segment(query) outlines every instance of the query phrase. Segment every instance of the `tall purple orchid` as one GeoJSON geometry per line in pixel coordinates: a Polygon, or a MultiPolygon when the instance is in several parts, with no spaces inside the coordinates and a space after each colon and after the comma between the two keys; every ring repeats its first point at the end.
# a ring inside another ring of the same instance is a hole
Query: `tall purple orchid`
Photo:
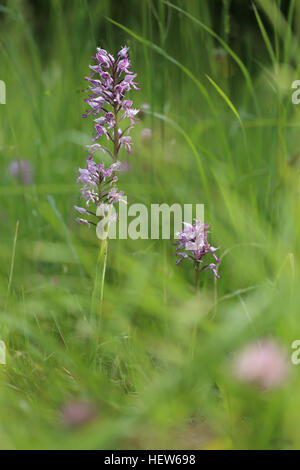
{"type": "MultiPolygon", "coordinates": [[[[117,202],[126,202],[122,192],[118,190],[116,185],[118,180],[116,173],[120,168],[119,153],[123,147],[128,153],[132,153],[132,142],[129,133],[135,122],[138,111],[132,107],[133,102],[125,97],[132,88],[139,90],[137,84],[134,80],[136,76],[131,70],[131,64],[128,53],[128,47],[124,46],[120,50],[115,58],[104,49],[98,48],[95,58],[96,64],[90,65],[91,75],[85,78],[89,84],[87,91],[88,97],[84,100],[90,107],[83,116],[84,118],[93,117],[95,133],[92,138],[92,144],[87,146],[89,155],[87,162],[87,168],[79,169],[79,176],[77,181],[82,184],[81,195],[85,202],[85,207],[75,206],[75,210],[81,215],[76,221],[87,226],[96,225],[98,230],[98,224],[90,220],[92,216],[98,221],[104,218],[109,222],[116,217],[113,210],[113,204],[117,202]],[[105,168],[104,162],[97,163],[94,157],[98,149],[112,157],[112,164],[105,168]]],[[[107,260],[108,244],[106,236],[102,239],[96,231],[100,240],[92,300],[92,313],[102,313],[103,295],[107,260]]],[[[108,224],[105,228],[105,235],[108,235],[108,224]]]]}
{"type": "Polygon", "coordinates": [[[196,274],[196,283],[198,288],[199,271],[211,270],[217,279],[220,277],[217,270],[217,265],[214,263],[206,263],[204,260],[209,254],[213,256],[217,263],[220,262],[215,253],[218,249],[212,246],[211,246],[207,239],[209,224],[203,223],[196,219],[194,225],[185,222],[183,231],[177,234],[178,239],[175,243],[176,249],[175,255],[178,259],[175,265],[179,265],[184,259],[188,259],[194,263],[196,274]]]}
{"type": "MultiPolygon", "coordinates": [[[[136,76],[131,70],[131,64],[128,53],[128,47],[124,46],[120,50],[115,58],[104,49],[98,48],[94,58],[97,63],[89,66],[93,73],[85,79],[90,83],[87,90],[88,96],[85,100],[90,107],[83,116],[84,118],[93,117],[95,132],[92,139],[93,144],[87,146],[89,155],[87,162],[87,169],[79,169],[80,174],[77,181],[83,184],[81,194],[85,201],[87,207],[92,203],[99,209],[99,205],[108,214],[110,205],[117,202],[124,202],[123,193],[118,191],[116,185],[118,178],[115,173],[120,168],[119,153],[123,147],[128,153],[132,153],[132,142],[129,133],[136,121],[136,116],[139,110],[132,108],[133,102],[125,98],[128,92],[133,88],[139,90],[137,84],[134,80],[136,76]],[[94,154],[99,150],[109,154],[113,161],[111,166],[105,169],[104,162],[97,164],[94,159],[94,154]],[[101,138],[106,140],[105,144],[99,142],[101,138]],[[122,125],[127,119],[128,124],[122,125]]],[[[90,216],[96,216],[96,212],[80,207],[74,206],[81,215],[90,216]]],[[[84,218],[77,218],[76,221],[89,226],[96,223],[84,218]]]]}

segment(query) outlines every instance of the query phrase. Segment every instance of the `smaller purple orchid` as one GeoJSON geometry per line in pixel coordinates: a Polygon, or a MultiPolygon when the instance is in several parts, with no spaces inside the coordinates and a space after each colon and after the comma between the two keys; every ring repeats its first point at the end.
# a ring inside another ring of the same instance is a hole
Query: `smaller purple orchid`
{"type": "Polygon", "coordinates": [[[188,259],[194,263],[197,274],[201,271],[211,270],[216,278],[220,278],[217,269],[217,265],[214,263],[205,264],[204,259],[203,258],[210,253],[215,259],[218,264],[220,262],[215,253],[217,249],[210,245],[207,238],[209,224],[203,223],[199,220],[195,220],[194,226],[188,223],[183,223],[184,227],[183,231],[176,234],[179,239],[175,242],[176,250],[175,256],[179,256],[176,265],[179,265],[184,259],[188,259]]]}

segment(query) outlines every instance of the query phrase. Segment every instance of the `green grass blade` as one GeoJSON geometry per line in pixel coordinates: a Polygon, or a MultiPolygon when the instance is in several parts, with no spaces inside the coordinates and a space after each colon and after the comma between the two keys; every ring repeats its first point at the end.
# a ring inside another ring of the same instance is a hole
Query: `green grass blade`
{"type": "Polygon", "coordinates": [[[9,277],[8,285],[7,290],[7,300],[8,300],[11,288],[12,281],[14,268],[15,259],[16,249],[16,245],[18,236],[19,226],[19,221],[17,221],[16,224],[15,234],[14,237],[11,262],[9,277]]]}
{"type": "Polygon", "coordinates": [[[215,119],[216,125],[217,128],[224,147],[224,152],[226,152],[228,157],[230,156],[230,152],[228,146],[228,142],[223,128],[220,123],[218,114],[206,89],[202,84],[189,69],[182,64],[171,56],[161,48],[155,44],[139,35],[123,25],[107,17],[106,19],[126,32],[140,42],[146,46],[151,48],[169,61],[174,64],[184,72],[195,84],[208,104],[210,110],[215,119]]]}
{"type": "Polygon", "coordinates": [[[255,93],[250,75],[246,67],[243,62],[238,56],[222,38],[209,27],[186,11],[177,6],[170,3],[166,1],[165,3],[170,7],[176,10],[185,16],[199,26],[210,35],[219,42],[237,64],[244,76],[247,84],[255,103],[256,103],[258,110],[258,106],[255,93]]]}
{"type": "Polygon", "coordinates": [[[123,30],[128,34],[146,46],[149,47],[159,54],[182,70],[195,84],[207,102],[214,115],[215,113],[214,107],[210,99],[208,92],[202,84],[188,68],[171,56],[161,48],[152,42],[139,35],[130,29],[123,25],[117,22],[112,19],[107,17],[106,19],[116,26],[123,30]]]}
{"type": "MultiPolygon", "coordinates": [[[[184,138],[188,144],[192,151],[196,159],[198,167],[207,196],[209,194],[207,185],[206,180],[207,182],[207,178],[205,174],[202,162],[201,157],[196,147],[191,138],[183,128],[176,123],[176,122],[162,114],[154,112],[152,113],[148,112],[147,114],[150,114],[156,118],[161,120],[165,122],[178,131],[184,138]]],[[[202,149],[203,153],[207,153],[206,151],[202,149]]]]}
{"type": "Polygon", "coordinates": [[[63,218],[57,207],[54,199],[53,196],[49,195],[48,194],[47,199],[49,204],[54,213],[59,221],[65,238],[68,246],[72,253],[78,267],[81,277],[82,275],[83,278],[84,274],[81,264],[76,250],[71,238],[69,231],[63,218]]]}
{"type": "Polygon", "coordinates": [[[217,85],[213,79],[206,74],[206,76],[207,78],[217,91],[223,99],[227,104],[239,121],[241,125],[242,127],[243,125],[243,124],[239,114],[235,107],[231,101],[221,88],[217,85]]]}
{"type": "Polygon", "coordinates": [[[254,3],[252,4],[253,8],[256,18],[259,27],[263,38],[267,49],[273,64],[276,64],[276,58],[272,45],[265,28],[257,9],[254,3]]]}

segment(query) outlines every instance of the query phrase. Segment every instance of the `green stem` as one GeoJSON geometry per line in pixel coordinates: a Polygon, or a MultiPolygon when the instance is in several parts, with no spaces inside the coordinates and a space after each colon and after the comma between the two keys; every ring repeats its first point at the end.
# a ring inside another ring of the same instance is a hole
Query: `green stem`
{"type": "Polygon", "coordinates": [[[105,240],[99,240],[99,248],[94,285],[92,297],[92,305],[91,312],[92,316],[96,316],[102,317],[103,303],[104,289],[105,277],[107,261],[108,243],[107,237],[105,240]]]}
{"type": "MultiPolygon", "coordinates": [[[[108,235],[107,238],[100,241],[97,264],[96,268],[96,272],[93,291],[92,297],[92,301],[91,314],[97,318],[102,316],[103,304],[104,287],[106,270],[107,261],[108,243],[108,235]]],[[[118,105],[116,102],[113,107],[113,110],[115,121],[113,136],[113,142],[114,146],[113,151],[113,160],[116,162],[118,158],[119,146],[118,119],[118,105]]],[[[113,73],[113,88],[116,84],[116,68],[114,68],[113,73]]],[[[101,189],[99,186],[99,192],[101,195],[101,189]]],[[[108,225],[106,229],[108,232],[108,225]]],[[[113,177],[115,174],[113,172],[113,177]]]]}
{"type": "MultiPolygon", "coordinates": [[[[197,329],[198,325],[196,320],[193,326],[192,333],[192,335],[190,345],[190,355],[193,360],[195,347],[197,336],[197,329]]],[[[198,288],[200,287],[199,280],[199,272],[200,274],[199,267],[199,263],[195,262],[195,292],[197,297],[199,294],[200,289],[198,288]]]]}
{"type": "Polygon", "coordinates": [[[195,283],[196,289],[195,287],[196,294],[198,294],[200,289],[199,278],[199,263],[195,264],[195,278],[196,278],[195,283]]]}

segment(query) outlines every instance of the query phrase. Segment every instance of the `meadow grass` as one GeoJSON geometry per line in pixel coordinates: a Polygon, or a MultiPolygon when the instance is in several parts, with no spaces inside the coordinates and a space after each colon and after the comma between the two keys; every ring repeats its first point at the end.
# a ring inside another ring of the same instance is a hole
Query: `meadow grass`
{"type": "Polygon", "coordinates": [[[300,338],[299,315],[299,162],[299,107],[291,102],[291,83],[300,77],[298,39],[300,16],[299,2],[291,1],[284,17],[278,1],[256,1],[254,11],[242,6],[252,20],[251,26],[234,37],[234,19],[230,14],[230,1],[219,1],[218,11],[223,23],[217,28],[208,1],[126,1],[48,0],[37,13],[27,1],[9,0],[0,4],[0,78],[7,86],[6,105],[0,105],[1,206],[0,211],[0,336],[7,348],[7,365],[0,365],[0,448],[35,449],[130,449],[161,448],[200,449],[267,449],[300,448],[299,370],[293,365],[288,379],[282,388],[262,393],[254,388],[237,383],[232,375],[230,359],[244,344],[273,336],[291,355],[291,342],[300,338]],[[94,231],[76,225],[73,207],[80,199],[76,180],[78,169],[86,160],[85,145],[90,143],[91,125],[79,115],[85,110],[81,89],[97,44],[115,54],[123,44],[129,45],[133,67],[137,72],[142,91],[132,94],[136,107],[149,102],[150,110],[133,130],[134,152],[129,158],[131,171],[121,175],[122,185],[130,203],[205,203],[205,218],[211,225],[211,239],[222,257],[218,282],[208,271],[200,279],[200,295],[195,295],[193,268],[187,263],[176,268],[171,240],[110,240],[109,245],[101,320],[89,314],[99,245],[94,231]],[[61,420],[61,409],[69,400],[86,400],[95,407],[95,420],[75,429],[66,429],[61,420]],[[24,187],[8,174],[11,160],[22,157],[32,163],[35,184],[24,187]],[[153,130],[152,142],[146,144],[139,135],[145,126],[153,130]]]}

